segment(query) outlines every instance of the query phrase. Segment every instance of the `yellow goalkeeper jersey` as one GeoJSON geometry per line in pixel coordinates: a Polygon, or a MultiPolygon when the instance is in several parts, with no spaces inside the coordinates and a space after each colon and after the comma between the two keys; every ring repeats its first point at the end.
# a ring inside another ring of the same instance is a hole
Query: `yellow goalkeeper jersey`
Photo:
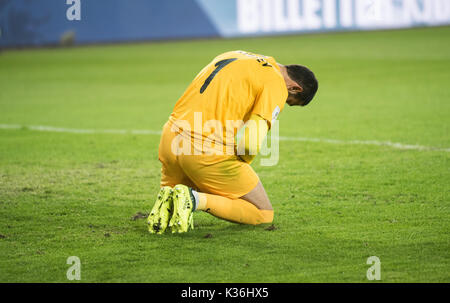
{"type": "Polygon", "coordinates": [[[217,149],[236,145],[235,138],[237,132],[249,118],[253,114],[258,115],[267,121],[270,129],[272,122],[282,110],[288,95],[287,87],[276,62],[273,57],[261,55],[243,51],[231,51],[219,55],[200,71],[177,102],[169,119],[169,123],[182,135],[191,138],[194,144],[199,142],[203,146],[206,141],[217,149]]]}

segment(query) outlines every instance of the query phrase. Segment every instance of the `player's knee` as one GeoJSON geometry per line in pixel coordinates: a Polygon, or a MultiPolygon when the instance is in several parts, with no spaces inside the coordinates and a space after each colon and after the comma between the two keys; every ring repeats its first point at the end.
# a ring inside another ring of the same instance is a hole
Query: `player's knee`
{"type": "Polygon", "coordinates": [[[260,210],[261,215],[262,219],[261,220],[261,224],[264,223],[272,223],[273,221],[274,215],[274,211],[272,210],[260,210]]]}
{"type": "Polygon", "coordinates": [[[249,202],[255,206],[258,210],[263,211],[265,210],[274,212],[273,211],[273,208],[269,200],[270,199],[258,197],[260,198],[258,199],[246,199],[246,197],[243,197],[243,199],[249,202]]]}

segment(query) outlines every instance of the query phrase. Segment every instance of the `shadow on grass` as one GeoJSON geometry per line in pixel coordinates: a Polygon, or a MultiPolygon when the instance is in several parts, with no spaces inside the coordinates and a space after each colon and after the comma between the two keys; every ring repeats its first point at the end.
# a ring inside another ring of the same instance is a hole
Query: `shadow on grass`
{"type": "Polygon", "coordinates": [[[273,224],[249,225],[229,222],[218,219],[214,219],[216,223],[210,222],[200,222],[195,225],[194,229],[184,233],[172,233],[171,230],[167,229],[164,234],[158,235],[150,234],[148,231],[148,226],[145,221],[142,220],[132,226],[132,231],[142,235],[164,238],[169,237],[183,239],[197,239],[202,238],[206,240],[218,238],[229,237],[235,235],[251,234],[255,232],[268,233],[272,233],[278,229],[278,226],[273,224]]]}

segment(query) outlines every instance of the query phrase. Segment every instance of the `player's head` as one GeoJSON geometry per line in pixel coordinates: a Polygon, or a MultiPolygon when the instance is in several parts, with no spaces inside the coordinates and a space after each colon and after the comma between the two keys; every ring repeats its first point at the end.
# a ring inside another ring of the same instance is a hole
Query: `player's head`
{"type": "Polygon", "coordinates": [[[316,93],[318,89],[318,82],[313,72],[306,67],[301,65],[286,65],[286,70],[289,77],[291,81],[287,81],[287,85],[289,94],[286,102],[291,106],[295,105],[306,106],[312,100],[316,93]]]}

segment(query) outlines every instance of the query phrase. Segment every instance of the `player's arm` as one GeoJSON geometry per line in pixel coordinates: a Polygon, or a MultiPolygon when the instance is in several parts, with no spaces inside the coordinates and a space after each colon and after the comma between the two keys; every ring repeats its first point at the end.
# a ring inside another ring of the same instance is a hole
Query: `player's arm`
{"type": "Polygon", "coordinates": [[[241,160],[245,162],[250,164],[254,159],[259,152],[263,142],[267,134],[269,127],[267,121],[258,115],[252,114],[249,120],[245,123],[244,127],[244,131],[242,136],[239,140],[237,146],[237,153],[241,160]]]}

